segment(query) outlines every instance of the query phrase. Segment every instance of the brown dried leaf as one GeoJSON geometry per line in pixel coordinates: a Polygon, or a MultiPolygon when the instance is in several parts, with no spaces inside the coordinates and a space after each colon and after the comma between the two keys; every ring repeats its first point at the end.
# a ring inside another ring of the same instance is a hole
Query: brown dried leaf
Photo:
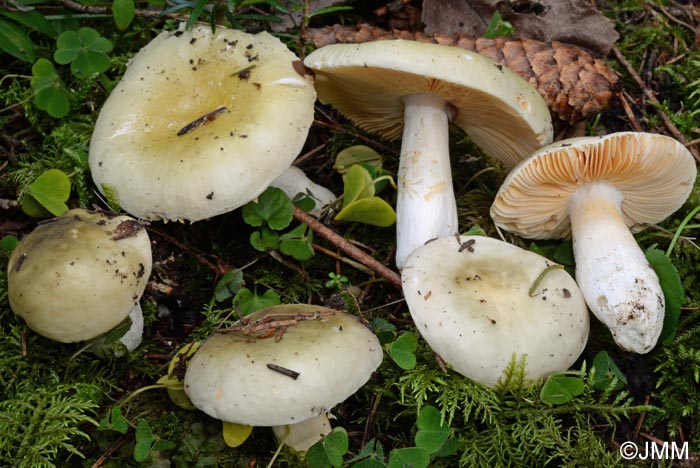
{"type": "Polygon", "coordinates": [[[586,0],[424,0],[422,18],[426,33],[435,34],[446,34],[463,33],[471,35],[483,35],[494,12],[498,10],[504,19],[512,23],[515,29],[515,37],[528,38],[546,42],[559,41],[584,47],[601,54],[606,55],[618,37],[612,22],[606,18],[586,0]]]}

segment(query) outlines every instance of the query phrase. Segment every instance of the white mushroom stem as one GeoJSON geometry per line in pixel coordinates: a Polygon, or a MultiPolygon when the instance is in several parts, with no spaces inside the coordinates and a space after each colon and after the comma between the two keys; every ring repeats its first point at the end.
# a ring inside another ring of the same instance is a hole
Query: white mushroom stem
{"type": "Polygon", "coordinates": [[[404,96],[404,122],[401,153],[398,174],[397,211],[397,244],[396,263],[399,269],[403,268],[407,258],[414,250],[432,239],[454,235],[458,229],[457,208],[453,189],[449,151],[448,114],[447,104],[443,98],[432,94],[416,94],[404,96]]]}
{"type": "Polygon", "coordinates": [[[579,188],[572,197],[568,208],[571,222],[573,245],[576,264],[576,279],[588,306],[598,319],[610,329],[616,343],[624,349],[638,353],[647,353],[654,347],[662,330],[665,307],[664,297],[657,277],[627,226],[621,213],[622,193],[606,183],[592,183],[579,188]]]}
{"type": "Polygon", "coordinates": [[[300,193],[306,194],[308,190],[312,195],[316,204],[314,208],[310,212],[311,215],[318,217],[322,214],[324,208],[334,203],[337,198],[330,190],[310,180],[302,170],[296,167],[292,166],[287,169],[269,185],[283,190],[292,200],[300,193]]]}
{"type": "Polygon", "coordinates": [[[298,423],[279,426],[273,426],[273,432],[279,441],[298,452],[306,452],[313,445],[320,440],[331,431],[331,426],[326,413],[323,413],[317,416],[307,419],[298,423]]]}

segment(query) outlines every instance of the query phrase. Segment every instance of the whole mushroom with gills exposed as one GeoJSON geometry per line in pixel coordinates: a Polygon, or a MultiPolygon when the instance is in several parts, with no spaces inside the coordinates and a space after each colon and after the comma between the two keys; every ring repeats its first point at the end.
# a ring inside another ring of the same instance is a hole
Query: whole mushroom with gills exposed
{"type": "Polygon", "coordinates": [[[220,27],[214,33],[209,26],[196,25],[190,30],[164,31],[138,52],[129,62],[126,72],[101,109],[90,143],[89,164],[93,179],[101,192],[118,203],[127,212],[141,219],[158,220],[198,221],[231,211],[254,199],[289,167],[304,145],[313,118],[315,97],[313,79],[295,55],[278,39],[263,31],[255,35],[220,27]]]}
{"type": "Polygon", "coordinates": [[[120,339],[129,350],[134,350],[141,340],[143,321],[139,300],[144,291],[152,266],[150,242],[143,224],[127,216],[111,216],[104,213],[73,209],[58,217],[44,221],[20,241],[13,251],[8,264],[8,296],[11,309],[26,322],[29,327],[39,334],[55,341],[67,343],[90,340],[105,334],[123,322],[127,317],[131,317],[132,328],[120,339]]]}
{"type": "Polygon", "coordinates": [[[497,226],[527,238],[542,239],[572,237],[576,266],[576,279],[592,312],[609,328],[615,341],[621,348],[638,353],[647,353],[654,347],[662,330],[665,310],[665,301],[658,278],[637,243],[632,233],[659,222],[680,208],[689,195],[696,179],[696,164],[690,152],[676,140],[666,136],[639,132],[622,132],[600,137],[585,137],[563,140],[538,150],[510,173],[499,190],[491,209],[491,215],[497,226]]]}
{"type": "Polygon", "coordinates": [[[402,273],[403,290],[408,308],[419,332],[433,350],[455,371],[486,386],[496,386],[511,362],[525,355],[525,371],[527,379],[536,380],[556,371],[565,371],[576,361],[586,345],[589,331],[589,315],[581,293],[575,282],[563,268],[536,254],[499,240],[481,236],[451,236],[434,240],[415,250],[408,258],[402,273]]]}
{"type": "Polygon", "coordinates": [[[188,363],[184,381],[184,389],[192,404],[209,415],[225,422],[251,426],[280,426],[274,431],[298,450],[304,451],[314,443],[330,430],[326,414],[337,404],[345,400],[366,383],[382,361],[383,356],[382,347],[375,335],[355,317],[332,309],[306,304],[271,306],[255,312],[228,328],[218,332],[203,342],[188,363]]]}
{"type": "Polygon", "coordinates": [[[459,48],[411,41],[394,40],[355,44],[334,44],[317,49],[305,58],[304,64],[314,71],[320,102],[330,104],[362,128],[390,139],[397,139],[403,134],[398,174],[397,215],[397,242],[396,265],[402,268],[409,254],[430,239],[452,235],[458,231],[457,211],[451,176],[448,126],[450,121],[462,128],[487,153],[511,168],[535,149],[552,141],[552,125],[549,112],[543,99],[531,85],[509,70],[485,57],[459,48]]]}

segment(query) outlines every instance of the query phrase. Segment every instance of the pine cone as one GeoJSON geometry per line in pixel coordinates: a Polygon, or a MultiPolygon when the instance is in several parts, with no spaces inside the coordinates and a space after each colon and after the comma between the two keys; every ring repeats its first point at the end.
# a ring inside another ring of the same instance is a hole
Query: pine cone
{"type": "Polygon", "coordinates": [[[337,25],[307,30],[306,37],[316,48],[335,43],[356,43],[383,40],[401,39],[455,46],[479,53],[512,70],[535,87],[545,99],[553,115],[564,122],[575,123],[601,112],[610,106],[611,101],[620,89],[618,77],[601,59],[595,58],[587,51],[579,47],[558,42],[546,43],[529,39],[497,38],[493,39],[469,37],[461,34],[453,35],[435,35],[399,30],[389,31],[366,24],[362,24],[352,27],[337,25]]]}

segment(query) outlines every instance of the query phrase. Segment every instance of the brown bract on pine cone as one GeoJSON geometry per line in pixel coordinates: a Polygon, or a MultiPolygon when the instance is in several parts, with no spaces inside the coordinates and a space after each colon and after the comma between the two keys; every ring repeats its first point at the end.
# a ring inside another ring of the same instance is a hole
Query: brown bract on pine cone
{"type": "Polygon", "coordinates": [[[619,89],[618,77],[602,60],[594,57],[586,49],[558,42],[547,43],[530,39],[501,37],[492,39],[455,34],[428,34],[403,30],[387,30],[366,24],[360,24],[352,27],[337,25],[308,29],[306,37],[316,48],[337,43],[359,43],[380,40],[401,39],[455,46],[479,53],[512,70],[535,87],[544,98],[553,115],[564,122],[573,123],[579,122],[608,108],[619,89]]]}

